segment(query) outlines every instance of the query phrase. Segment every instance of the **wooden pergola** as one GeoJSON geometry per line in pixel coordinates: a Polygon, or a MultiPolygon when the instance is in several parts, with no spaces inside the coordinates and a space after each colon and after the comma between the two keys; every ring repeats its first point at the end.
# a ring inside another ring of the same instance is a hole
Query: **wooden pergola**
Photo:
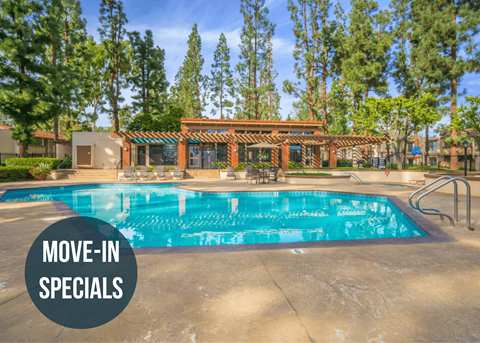
{"type": "Polygon", "coordinates": [[[252,144],[265,142],[273,144],[304,145],[321,145],[319,146],[334,144],[337,149],[348,148],[358,146],[382,144],[385,140],[382,138],[371,136],[349,135],[333,135],[313,134],[305,135],[283,134],[262,134],[240,133],[206,133],[184,132],[118,132],[117,135],[128,141],[135,138],[165,138],[176,139],[180,142],[184,142],[191,139],[199,140],[203,143],[223,143],[252,144]]]}
{"type": "Polygon", "coordinates": [[[328,147],[329,157],[329,166],[336,167],[337,163],[337,150],[362,146],[375,145],[382,144],[386,139],[372,136],[348,135],[328,135],[317,132],[310,134],[272,133],[206,133],[192,132],[187,129],[182,132],[118,132],[113,134],[114,137],[119,137],[123,138],[123,157],[124,165],[130,164],[130,152],[132,144],[139,144],[134,141],[148,142],[151,138],[153,145],[156,139],[163,139],[175,142],[178,146],[178,165],[187,168],[188,145],[193,142],[205,144],[227,144],[227,161],[229,165],[238,166],[239,162],[239,156],[238,151],[239,145],[255,144],[264,142],[281,146],[281,152],[276,149],[272,149],[272,163],[279,166],[279,153],[281,153],[282,167],[287,167],[290,156],[290,146],[301,146],[302,152],[302,165],[306,165],[307,161],[306,156],[306,150],[308,146],[313,147],[314,152],[313,165],[319,167],[321,164],[321,157],[320,146],[328,147]]]}

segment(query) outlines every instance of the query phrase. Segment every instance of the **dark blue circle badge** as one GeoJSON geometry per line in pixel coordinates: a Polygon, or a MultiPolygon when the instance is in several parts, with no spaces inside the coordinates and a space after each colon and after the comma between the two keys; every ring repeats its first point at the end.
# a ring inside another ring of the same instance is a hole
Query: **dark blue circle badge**
{"type": "Polygon", "coordinates": [[[31,247],[27,257],[25,269],[25,279],[28,292],[33,302],[40,312],[55,323],[69,328],[82,329],[94,328],[109,322],[121,313],[129,303],[135,291],[137,280],[137,265],[135,255],[130,245],[121,232],[106,222],[91,217],[72,217],[57,222],[50,226],[39,235],[31,247]]]}

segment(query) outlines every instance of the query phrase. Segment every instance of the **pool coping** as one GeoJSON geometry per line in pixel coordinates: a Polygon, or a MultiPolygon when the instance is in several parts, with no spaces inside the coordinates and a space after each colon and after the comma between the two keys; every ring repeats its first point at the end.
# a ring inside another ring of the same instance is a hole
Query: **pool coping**
{"type": "MultiPolygon", "coordinates": [[[[136,255],[151,254],[167,254],[188,253],[211,252],[237,252],[242,251],[267,250],[332,247],[359,246],[390,245],[440,243],[457,242],[454,238],[445,232],[439,227],[414,209],[408,206],[396,196],[365,193],[360,193],[340,191],[306,190],[301,192],[332,193],[386,198],[412,221],[425,232],[428,236],[416,237],[392,238],[366,239],[325,241],[296,242],[278,243],[248,244],[224,245],[196,246],[158,247],[132,248],[136,255]]],[[[296,192],[291,190],[283,190],[254,192],[250,191],[230,191],[226,192],[214,191],[202,191],[179,188],[187,186],[177,182],[177,186],[171,187],[191,192],[212,194],[217,193],[263,193],[296,192]]],[[[50,201],[65,217],[81,216],[79,214],[62,201],[50,201]]],[[[9,189],[0,189],[0,201],[7,190],[9,189]]],[[[81,185],[84,186],[104,184],[109,183],[94,183],[81,185]]],[[[55,188],[51,186],[47,187],[32,187],[35,188],[55,188]]],[[[21,189],[31,189],[31,187],[21,189]]],[[[22,190],[16,189],[11,191],[22,190]]]]}

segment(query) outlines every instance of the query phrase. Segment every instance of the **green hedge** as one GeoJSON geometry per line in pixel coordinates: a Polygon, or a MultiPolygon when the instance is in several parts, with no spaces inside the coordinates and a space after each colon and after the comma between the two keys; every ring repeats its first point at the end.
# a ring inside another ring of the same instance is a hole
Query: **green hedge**
{"type": "Polygon", "coordinates": [[[40,165],[40,163],[44,163],[48,165],[51,169],[55,169],[59,166],[61,162],[59,159],[55,158],[47,158],[40,157],[36,158],[11,158],[5,159],[5,162],[6,166],[21,166],[34,167],[40,165]]]}
{"type": "Polygon", "coordinates": [[[7,181],[14,181],[25,180],[34,179],[34,177],[28,171],[32,168],[28,166],[8,166],[6,167],[0,167],[0,182],[7,181]]]}

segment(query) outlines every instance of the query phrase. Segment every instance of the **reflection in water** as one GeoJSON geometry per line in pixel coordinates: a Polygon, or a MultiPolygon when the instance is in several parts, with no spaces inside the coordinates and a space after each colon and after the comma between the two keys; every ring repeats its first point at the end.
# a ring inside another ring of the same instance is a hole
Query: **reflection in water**
{"type": "Polygon", "coordinates": [[[110,223],[120,230],[134,247],[193,246],[203,245],[252,244],[309,241],[318,241],[426,236],[426,235],[399,210],[385,198],[309,192],[202,194],[183,192],[168,187],[151,185],[119,188],[65,189],[28,190],[24,191],[7,192],[2,201],[47,201],[62,200],[81,215],[94,217],[110,223]]]}

